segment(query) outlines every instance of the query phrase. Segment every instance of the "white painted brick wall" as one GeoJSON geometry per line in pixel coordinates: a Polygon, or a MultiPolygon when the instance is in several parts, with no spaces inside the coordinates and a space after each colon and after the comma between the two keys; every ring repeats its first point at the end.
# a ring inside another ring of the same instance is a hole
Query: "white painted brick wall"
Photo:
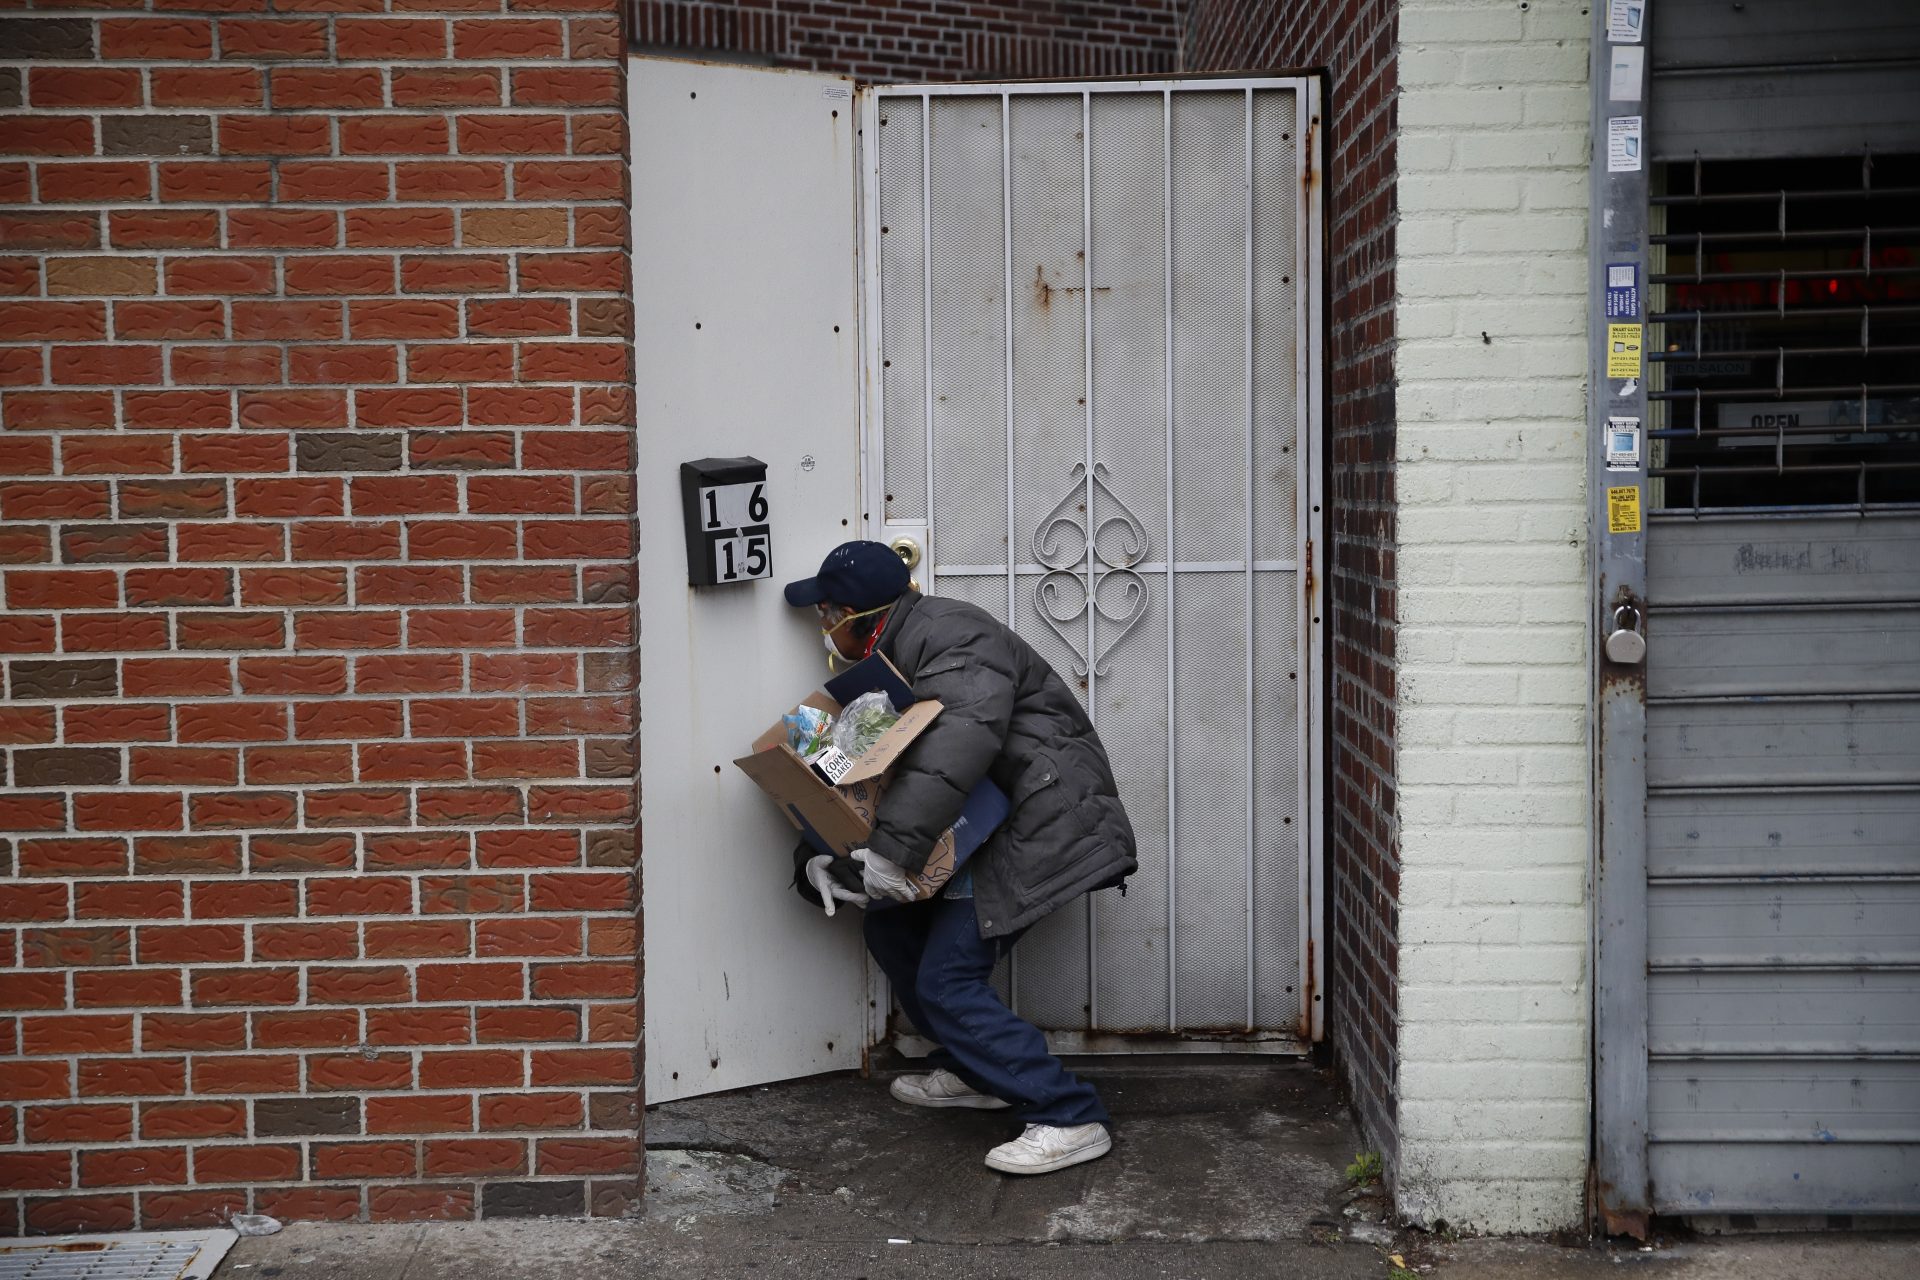
{"type": "Polygon", "coordinates": [[[1588,2],[1583,0],[1402,0],[1397,225],[1400,785],[1399,1210],[1410,1221],[1522,1233],[1570,1226],[1582,1219],[1589,1108],[1587,851],[1585,434],[1588,2]]]}

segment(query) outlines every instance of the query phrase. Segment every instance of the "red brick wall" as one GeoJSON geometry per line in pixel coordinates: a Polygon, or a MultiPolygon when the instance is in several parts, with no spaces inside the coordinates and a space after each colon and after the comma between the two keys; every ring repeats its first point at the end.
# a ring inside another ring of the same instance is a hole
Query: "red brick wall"
{"type": "Polygon", "coordinates": [[[139,0],[76,12],[65,0],[14,1],[0,21],[0,638],[6,669],[0,843],[0,1229],[43,1231],[204,1224],[247,1209],[300,1218],[450,1218],[536,1212],[618,1212],[633,1199],[636,1155],[630,393],[622,25],[612,0],[281,0],[139,0]]]}
{"type": "Polygon", "coordinates": [[[644,48],[753,59],[781,66],[848,73],[876,82],[1009,78],[1080,77],[1166,73],[1177,69],[1182,0],[856,0],[627,0],[635,42],[644,48]]]}
{"type": "Polygon", "coordinates": [[[1395,542],[1393,341],[1397,3],[1393,0],[1335,0],[1282,7],[1267,0],[1193,0],[1187,19],[1184,70],[1324,68],[1328,71],[1327,177],[1330,397],[1328,426],[1333,658],[1326,926],[1329,944],[1327,1024],[1369,1139],[1388,1152],[1394,1150],[1398,864],[1395,804],[1395,542]]]}

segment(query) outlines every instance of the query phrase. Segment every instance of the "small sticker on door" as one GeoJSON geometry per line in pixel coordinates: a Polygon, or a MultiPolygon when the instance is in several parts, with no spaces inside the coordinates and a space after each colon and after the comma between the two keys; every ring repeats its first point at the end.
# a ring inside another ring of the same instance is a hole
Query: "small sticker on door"
{"type": "Polygon", "coordinates": [[[1637,323],[1625,324],[1613,323],[1608,325],[1607,378],[1637,378],[1641,370],[1642,340],[1642,326],[1637,323]]]}
{"type": "Polygon", "coordinates": [[[845,85],[827,85],[822,88],[822,97],[831,100],[846,100],[852,95],[849,87],[845,85]]]}
{"type": "Polygon", "coordinates": [[[1641,532],[1640,486],[1609,487],[1607,491],[1607,504],[1609,532],[1613,534],[1628,534],[1641,532]]]}

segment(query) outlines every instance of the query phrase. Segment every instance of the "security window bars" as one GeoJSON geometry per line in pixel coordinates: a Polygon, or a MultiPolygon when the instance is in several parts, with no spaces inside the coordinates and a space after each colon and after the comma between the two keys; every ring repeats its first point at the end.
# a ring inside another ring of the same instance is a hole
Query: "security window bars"
{"type": "Polygon", "coordinates": [[[1920,156],[1908,154],[1771,161],[1698,161],[1665,165],[1653,203],[1657,228],[1649,356],[1652,456],[1657,505],[1670,509],[1887,505],[1920,502],[1920,156]]]}

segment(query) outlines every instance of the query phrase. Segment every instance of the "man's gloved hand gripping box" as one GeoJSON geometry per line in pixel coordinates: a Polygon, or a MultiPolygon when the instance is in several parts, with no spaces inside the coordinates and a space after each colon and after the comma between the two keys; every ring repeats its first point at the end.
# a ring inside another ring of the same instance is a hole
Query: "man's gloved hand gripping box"
{"type": "MultiPolygon", "coordinates": [[[[875,689],[885,692],[901,717],[884,731],[855,759],[830,749],[810,763],[793,749],[784,717],[756,739],[750,753],[733,762],[775,801],[807,842],[818,851],[843,858],[866,845],[890,769],[945,709],[937,700],[915,701],[909,685],[883,654],[867,658],[827,683],[825,692],[812,694],[792,711],[811,707],[837,718],[846,704],[875,689]]],[[[936,895],[1011,810],[1008,799],[991,781],[982,780],[969,795],[959,818],[937,842],[921,874],[910,877],[923,899],[936,895]]]]}

